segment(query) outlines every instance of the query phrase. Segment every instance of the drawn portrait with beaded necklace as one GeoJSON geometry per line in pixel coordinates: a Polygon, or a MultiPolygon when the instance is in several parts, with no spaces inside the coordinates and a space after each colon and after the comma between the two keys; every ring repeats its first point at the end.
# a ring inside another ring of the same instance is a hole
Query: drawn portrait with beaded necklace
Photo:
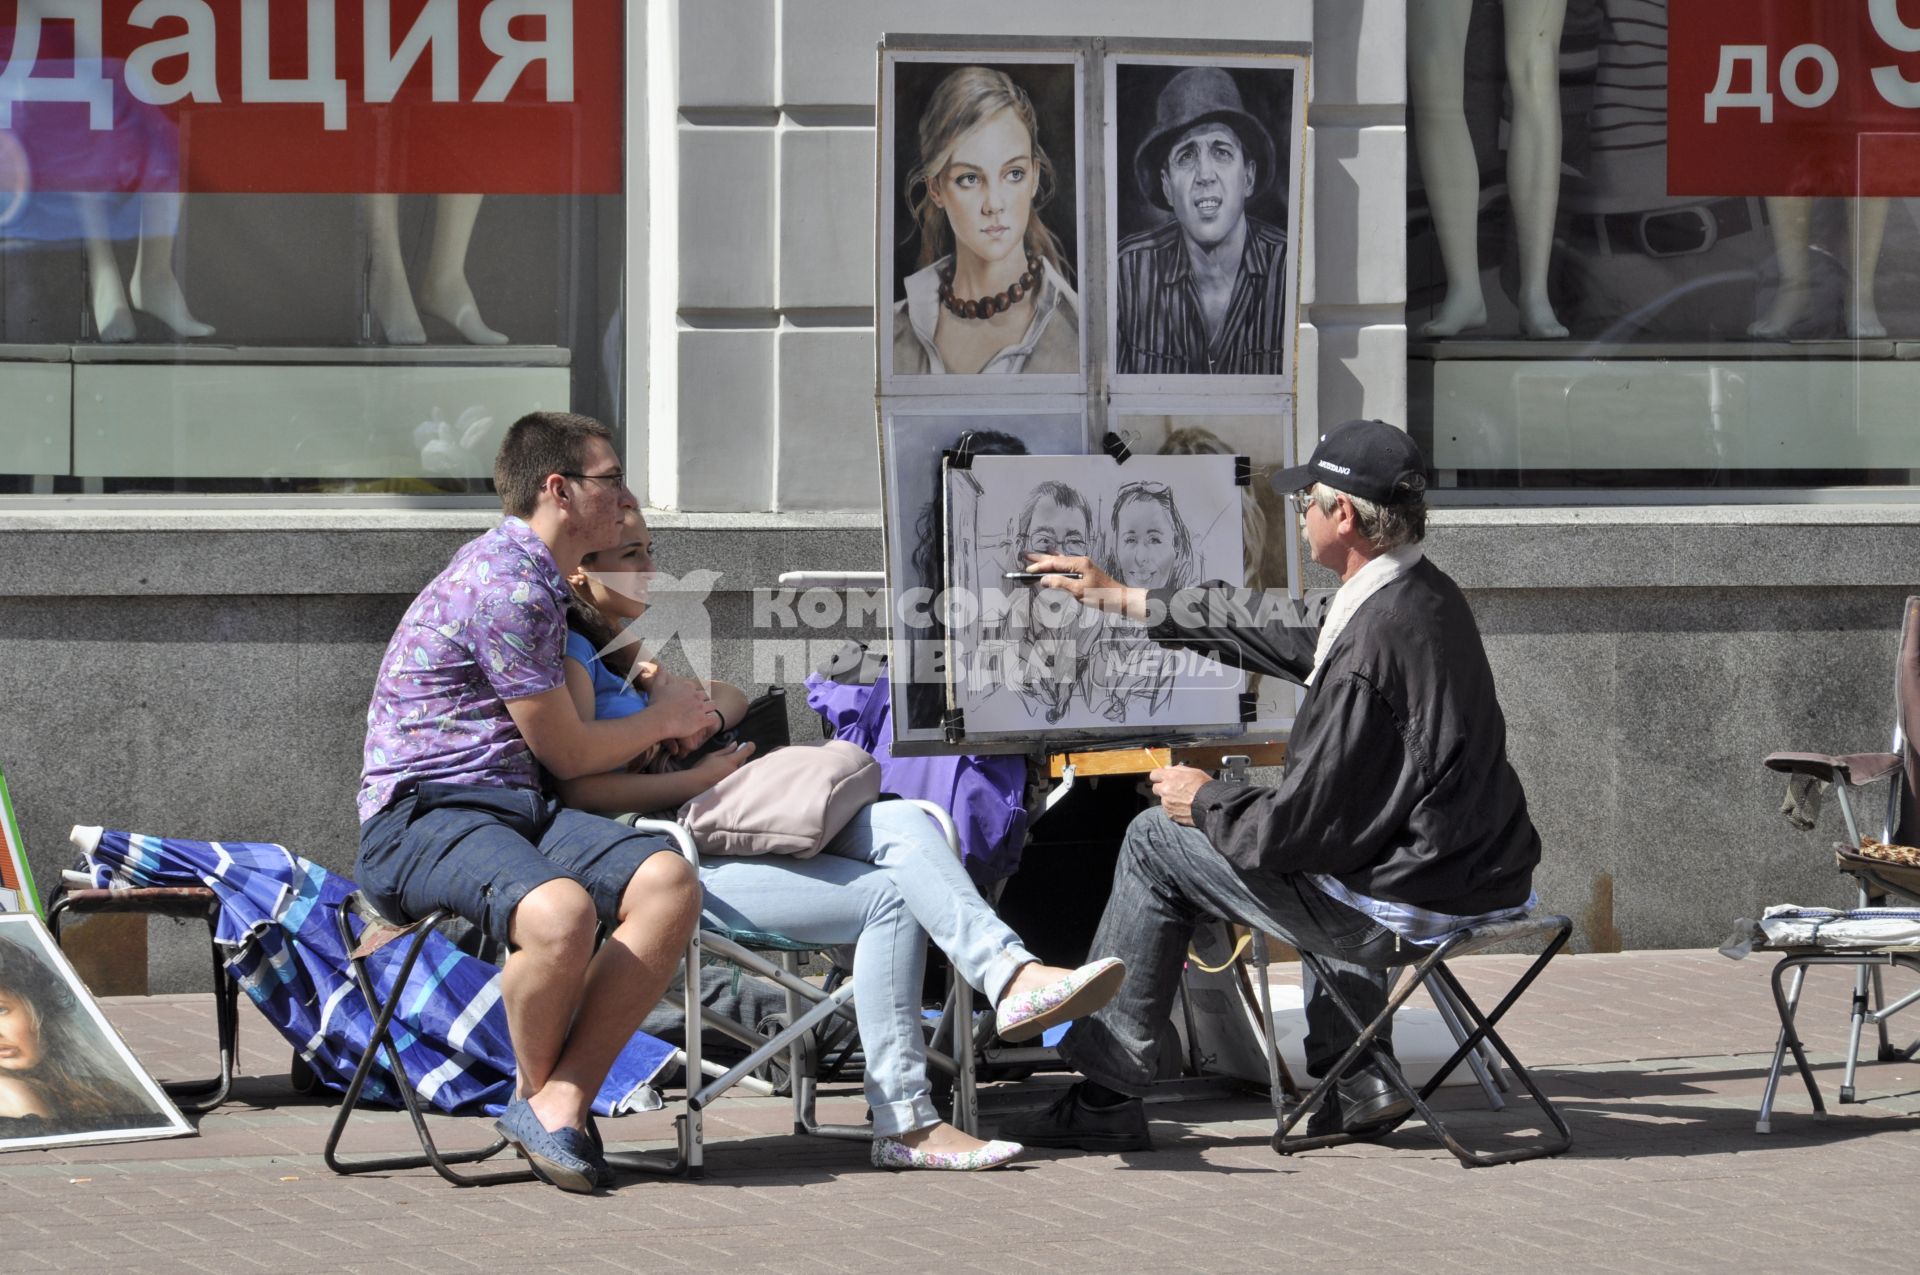
{"type": "Polygon", "coordinates": [[[919,240],[918,269],[907,277],[894,313],[893,370],[895,374],[1075,374],[1080,367],[1079,305],[1066,252],[1042,215],[1057,191],[1057,173],[1045,150],[1038,117],[1030,95],[1002,69],[963,64],[945,75],[931,95],[917,122],[918,155],[906,178],[906,201],[919,240]]]}

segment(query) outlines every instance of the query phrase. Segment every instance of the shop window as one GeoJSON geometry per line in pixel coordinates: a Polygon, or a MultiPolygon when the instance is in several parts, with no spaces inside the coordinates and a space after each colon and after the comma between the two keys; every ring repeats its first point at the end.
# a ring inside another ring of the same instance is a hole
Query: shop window
{"type": "Polygon", "coordinates": [[[1920,378],[1920,208],[1901,195],[1918,193],[1911,108],[1889,101],[1878,65],[1920,79],[1920,33],[1903,27],[1892,5],[1811,6],[1775,0],[1421,0],[1409,4],[1409,343],[1411,419],[1443,489],[1765,488],[1908,484],[1920,464],[1920,433],[1911,424],[1920,378]]]}
{"type": "Polygon", "coordinates": [[[0,477],[0,494],[485,494],[501,433],[529,409],[577,410],[620,423],[624,6],[548,0],[326,0],[268,4],[237,0],[16,0],[0,4],[0,477]]]}

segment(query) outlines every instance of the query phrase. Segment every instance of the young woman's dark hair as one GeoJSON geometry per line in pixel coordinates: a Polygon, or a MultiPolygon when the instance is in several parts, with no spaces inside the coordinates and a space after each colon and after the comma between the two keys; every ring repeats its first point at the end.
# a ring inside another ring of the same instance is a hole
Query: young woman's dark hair
{"type": "MultiPolygon", "coordinates": [[[[928,588],[936,598],[940,595],[945,574],[940,551],[945,538],[941,484],[944,474],[940,456],[935,456],[933,497],[922,509],[915,524],[916,544],[910,559],[913,577],[908,586],[928,588]]],[[[893,678],[908,678],[907,727],[916,729],[937,727],[945,713],[945,687],[939,683],[912,680],[912,665],[910,655],[905,668],[891,670],[893,678]]],[[[952,446],[957,449],[963,440],[970,439],[969,451],[975,456],[1029,455],[1025,442],[1013,435],[988,428],[965,433],[952,446]]],[[[944,641],[945,629],[938,615],[930,611],[930,628],[923,634],[909,634],[910,641],[944,641]]]]}
{"type": "Polygon", "coordinates": [[[63,1131],[108,1128],[124,1123],[153,1123],[154,1106],[112,1073],[108,1065],[113,1057],[105,1041],[91,1027],[73,994],[58,975],[26,947],[0,937],[0,992],[9,995],[31,1022],[38,1041],[38,1057],[31,1067],[0,1072],[0,1076],[28,1085],[41,1096],[49,1113],[48,1124],[63,1131]]]}

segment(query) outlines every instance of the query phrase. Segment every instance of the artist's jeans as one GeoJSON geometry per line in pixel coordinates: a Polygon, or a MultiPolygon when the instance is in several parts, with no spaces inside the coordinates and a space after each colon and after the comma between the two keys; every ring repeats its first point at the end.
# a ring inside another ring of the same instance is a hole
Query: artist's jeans
{"type": "Polygon", "coordinates": [[[819,856],[803,860],[782,857],[708,860],[700,872],[706,893],[704,926],[716,930],[770,933],[825,947],[853,946],[854,1007],[865,1057],[865,1088],[877,1135],[892,1136],[939,1122],[928,1085],[921,1008],[927,941],[930,937],[969,984],[997,1003],[1018,967],[1035,959],[982,899],[932,818],[904,800],[869,805],[819,856]]]}
{"type": "MultiPolygon", "coordinates": [[[[1063,1057],[1083,1075],[1121,1093],[1145,1095],[1154,1077],[1158,1026],[1168,1019],[1196,922],[1216,917],[1239,921],[1327,958],[1339,989],[1365,1022],[1385,1008],[1387,989],[1386,965],[1412,959],[1396,951],[1396,937],[1364,914],[1330,898],[1301,876],[1251,880],[1239,874],[1198,830],[1174,823],[1158,806],[1133,820],[1123,841],[1111,894],[1091,950],[1123,958],[1128,970],[1120,991],[1104,1009],[1074,1024],[1059,1048],[1063,1057]]],[[[1306,1050],[1310,1075],[1323,1075],[1357,1036],[1329,995],[1308,976],[1306,1050]]]]}

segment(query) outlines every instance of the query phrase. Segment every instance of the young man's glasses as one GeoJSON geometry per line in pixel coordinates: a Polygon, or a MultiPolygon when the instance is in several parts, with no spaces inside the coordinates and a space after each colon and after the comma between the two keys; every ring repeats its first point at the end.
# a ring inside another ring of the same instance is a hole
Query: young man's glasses
{"type": "Polygon", "coordinates": [[[622,469],[603,474],[593,474],[558,471],[560,476],[582,481],[592,481],[605,482],[615,489],[625,487],[627,478],[625,471],[622,469]]]}

